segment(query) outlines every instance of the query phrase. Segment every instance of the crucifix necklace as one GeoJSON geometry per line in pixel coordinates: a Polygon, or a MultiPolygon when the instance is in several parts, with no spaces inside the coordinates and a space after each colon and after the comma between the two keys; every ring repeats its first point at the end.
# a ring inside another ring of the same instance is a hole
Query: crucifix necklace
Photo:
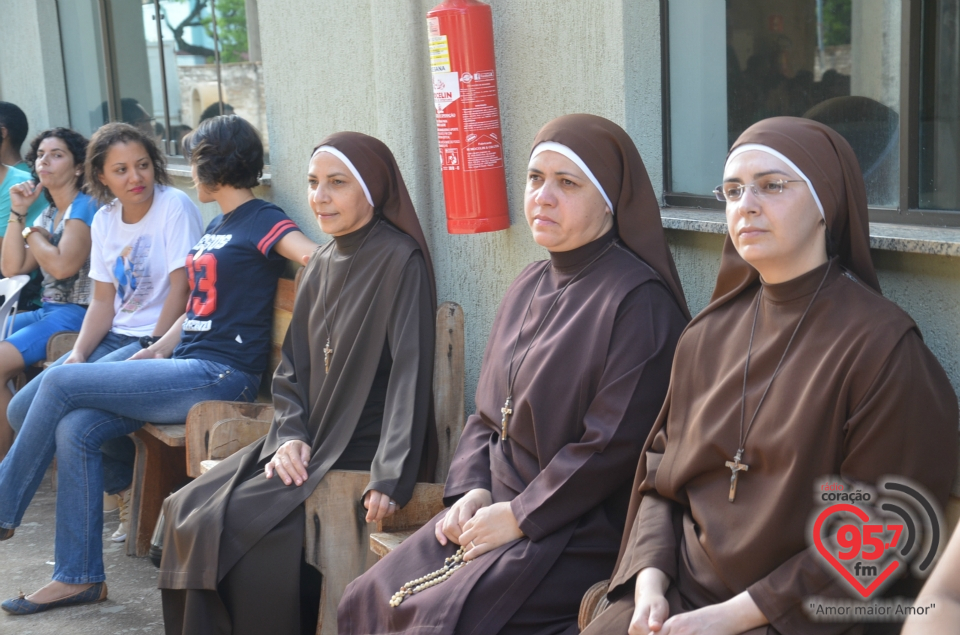
{"type": "Polygon", "coordinates": [[[541,329],[564,293],[579,277],[617,243],[615,239],[563,286],[541,320],[523,354],[517,363],[516,371],[514,373],[513,366],[517,347],[522,335],[524,325],[539,287],[550,265],[544,267],[537,281],[527,306],[516,338],[511,353],[507,377],[507,387],[508,393],[501,412],[502,416],[501,423],[501,441],[506,441],[508,437],[508,427],[510,417],[513,413],[512,404],[513,387],[523,362],[532,348],[541,329]]]}
{"type": "Polygon", "coordinates": [[[747,472],[750,466],[742,462],[746,438],[752,428],[758,413],[773,382],[778,373],[799,330],[820,292],[826,280],[832,266],[832,261],[828,261],[828,265],[821,281],[796,326],[774,371],[764,391],[747,427],[744,432],[745,406],[748,373],[754,338],[763,291],[762,284],[757,296],[756,305],[745,364],[741,404],[740,431],[738,448],[732,461],[726,461],[725,466],[731,470],[730,484],[728,498],[729,503],[734,503],[740,472],[747,472]]]}
{"type": "Polygon", "coordinates": [[[329,277],[330,260],[327,261],[322,292],[321,297],[325,328],[327,335],[326,343],[323,349],[325,374],[329,374],[330,370],[330,366],[334,350],[331,346],[331,342],[333,323],[336,317],[342,295],[353,265],[368,238],[373,234],[380,222],[379,218],[374,225],[363,239],[350,261],[343,281],[332,311],[332,315],[328,320],[327,313],[326,302],[327,288],[329,277]]]}

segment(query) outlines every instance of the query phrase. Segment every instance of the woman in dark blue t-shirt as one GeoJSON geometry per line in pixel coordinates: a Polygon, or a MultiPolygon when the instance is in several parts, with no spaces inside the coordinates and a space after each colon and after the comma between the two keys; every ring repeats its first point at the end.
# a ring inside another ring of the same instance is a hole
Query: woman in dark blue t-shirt
{"type": "Polygon", "coordinates": [[[191,406],[206,400],[253,400],[267,362],[270,340],[272,302],[286,261],[305,262],[316,247],[277,206],[255,198],[252,191],[263,170],[263,147],[255,128],[238,116],[222,116],[204,122],[184,141],[200,202],[217,202],[223,213],[215,218],[186,260],[191,292],[185,314],[161,338],[141,338],[142,349],[127,361],[59,366],[48,370],[23,425],[22,437],[0,467],[0,540],[11,538],[56,451],[59,474],[55,568],[52,582],[30,596],[7,600],[0,605],[8,613],[29,614],[61,606],[103,601],[107,595],[102,557],[102,472],[100,447],[104,441],[133,432],[147,421],[157,424],[182,424],[191,406]]]}

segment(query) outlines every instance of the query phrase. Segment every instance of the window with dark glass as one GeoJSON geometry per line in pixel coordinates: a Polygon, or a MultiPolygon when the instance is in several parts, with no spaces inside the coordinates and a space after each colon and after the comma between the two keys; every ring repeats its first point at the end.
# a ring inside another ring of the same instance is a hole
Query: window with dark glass
{"type": "MultiPolygon", "coordinates": [[[[726,152],[744,130],[761,119],[776,116],[806,117],[830,125],[847,139],[860,161],[871,209],[885,219],[918,222],[921,210],[960,211],[960,84],[958,0],[728,0],[724,3],[695,0],[665,0],[668,136],[666,203],[694,207],[723,207],[712,201],[711,190],[721,179],[726,152]],[[908,211],[914,218],[897,216],[908,211]]],[[[951,224],[960,223],[960,217],[941,214],[935,220],[951,224]]]]}
{"type": "Polygon", "coordinates": [[[107,121],[123,121],[152,132],[170,156],[181,155],[182,138],[204,119],[221,114],[236,114],[255,124],[268,146],[258,32],[256,0],[58,0],[60,24],[71,126],[88,136],[107,121]]]}
{"type": "Polygon", "coordinates": [[[953,210],[960,209],[960,0],[937,0],[923,3],[920,93],[919,152],[919,206],[924,209],[953,210]]]}

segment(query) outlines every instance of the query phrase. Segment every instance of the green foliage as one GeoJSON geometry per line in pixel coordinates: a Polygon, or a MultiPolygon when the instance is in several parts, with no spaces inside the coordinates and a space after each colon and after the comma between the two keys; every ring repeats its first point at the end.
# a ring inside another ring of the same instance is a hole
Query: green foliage
{"type": "Polygon", "coordinates": [[[823,0],[823,40],[825,46],[846,45],[851,43],[852,0],[823,0]]]}
{"type": "MultiPolygon", "coordinates": [[[[216,11],[218,35],[220,44],[221,61],[225,63],[247,61],[249,49],[245,8],[245,0],[216,0],[215,7],[216,11]]],[[[208,15],[200,19],[208,34],[213,37],[212,18],[208,15]]]]}
{"type": "MultiPolygon", "coordinates": [[[[216,0],[215,5],[217,21],[217,33],[220,45],[221,59],[223,63],[247,61],[249,49],[245,8],[245,0],[216,0]]],[[[189,2],[191,6],[190,16],[180,25],[169,25],[175,32],[179,50],[196,53],[213,53],[209,50],[191,46],[182,40],[183,28],[191,26],[202,26],[210,37],[213,38],[213,22],[209,8],[209,0],[167,0],[180,3],[189,2]]],[[[211,63],[215,62],[212,54],[208,54],[206,62],[211,63]]]]}

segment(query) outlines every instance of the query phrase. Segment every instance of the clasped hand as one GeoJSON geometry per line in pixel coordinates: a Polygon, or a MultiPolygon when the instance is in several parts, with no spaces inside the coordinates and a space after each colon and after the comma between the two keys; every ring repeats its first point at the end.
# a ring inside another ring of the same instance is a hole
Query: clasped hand
{"type": "MultiPolygon", "coordinates": [[[[307,466],[310,460],[311,448],[308,444],[298,440],[293,440],[282,444],[265,467],[265,476],[269,479],[276,474],[286,486],[295,483],[299,487],[308,479],[307,466]]],[[[397,507],[395,502],[387,495],[375,490],[370,490],[365,494],[363,503],[367,511],[365,522],[377,522],[394,513],[397,507]]]]}
{"type": "Polygon", "coordinates": [[[744,592],[727,601],[671,616],[669,603],[665,597],[670,581],[666,574],[656,568],[645,568],[638,574],[635,590],[635,608],[628,631],[628,635],[649,635],[653,633],[660,635],[735,635],[768,623],[748,593],[744,592]]]}
{"type": "Polygon", "coordinates": [[[487,489],[473,489],[459,499],[435,525],[435,536],[442,546],[449,542],[468,547],[463,559],[468,561],[523,536],[509,503],[492,503],[492,495],[487,489]]]}

